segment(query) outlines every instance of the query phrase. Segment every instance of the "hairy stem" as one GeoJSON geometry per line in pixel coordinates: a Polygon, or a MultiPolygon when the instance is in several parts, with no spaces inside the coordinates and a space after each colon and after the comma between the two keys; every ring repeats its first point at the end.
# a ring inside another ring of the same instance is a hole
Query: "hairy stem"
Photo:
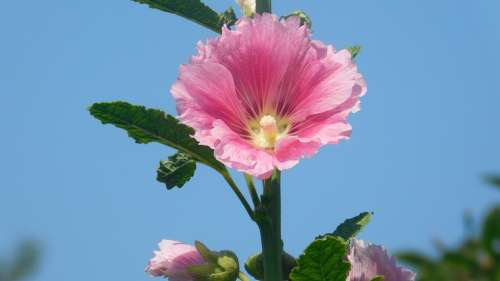
{"type": "Polygon", "coordinates": [[[263,213],[263,219],[257,221],[260,230],[264,267],[264,281],[283,281],[282,264],[283,243],[281,237],[281,202],[280,179],[280,172],[276,169],[271,178],[263,182],[264,188],[264,192],[261,199],[261,210],[263,213]]]}

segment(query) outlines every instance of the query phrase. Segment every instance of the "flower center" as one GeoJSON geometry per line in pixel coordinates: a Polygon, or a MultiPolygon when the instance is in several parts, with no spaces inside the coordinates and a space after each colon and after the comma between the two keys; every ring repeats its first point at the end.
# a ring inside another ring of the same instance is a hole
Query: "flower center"
{"type": "Polygon", "coordinates": [[[251,131],[252,139],[255,145],[259,147],[266,148],[273,148],[278,140],[287,134],[289,126],[287,119],[278,119],[271,115],[263,115],[257,123],[257,120],[251,122],[251,131]]]}

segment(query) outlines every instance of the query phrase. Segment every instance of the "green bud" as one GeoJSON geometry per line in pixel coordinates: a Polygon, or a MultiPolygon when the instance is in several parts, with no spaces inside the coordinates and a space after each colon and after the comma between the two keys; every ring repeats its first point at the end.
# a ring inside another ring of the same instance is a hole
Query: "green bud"
{"type": "Polygon", "coordinates": [[[361,52],[362,46],[360,45],[356,45],[352,46],[347,48],[347,49],[351,54],[352,59],[356,58],[359,53],[361,52]]]}
{"type": "Polygon", "coordinates": [[[292,16],[295,16],[300,18],[301,25],[306,25],[310,30],[312,27],[312,21],[308,15],[303,11],[301,10],[297,10],[288,15],[283,17],[283,18],[287,19],[292,16]]]}
{"type": "Polygon", "coordinates": [[[206,262],[207,264],[192,266],[187,269],[195,281],[235,281],[240,273],[239,268],[239,262],[237,256],[233,252],[225,250],[219,252],[211,250],[201,242],[195,241],[195,246],[197,250],[206,262]]]}
{"type": "MultiPolygon", "coordinates": [[[[263,257],[261,253],[259,253],[248,258],[245,264],[245,268],[248,273],[258,280],[264,280],[264,272],[263,257]]],[[[297,263],[296,259],[292,256],[285,252],[283,252],[282,257],[282,264],[283,276],[289,276],[293,268],[296,267],[297,263]]]]}

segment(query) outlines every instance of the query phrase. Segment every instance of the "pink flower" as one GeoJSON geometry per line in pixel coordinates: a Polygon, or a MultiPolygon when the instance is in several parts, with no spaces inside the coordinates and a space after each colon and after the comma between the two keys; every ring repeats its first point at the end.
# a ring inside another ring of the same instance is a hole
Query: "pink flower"
{"type": "Polygon", "coordinates": [[[415,281],[415,274],[408,270],[397,266],[394,257],[389,256],[386,250],[382,247],[368,243],[366,244],[360,240],[353,240],[351,246],[348,258],[352,266],[350,273],[348,277],[347,281],[369,281],[377,275],[382,275],[385,277],[384,281],[415,281]]]}
{"type": "Polygon", "coordinates": [[[366,84],[347,50],[335,51],[334,47],[310,39],[310,31],[304,26],[300,26],[300,18],[292,17],[280,21],[276,15],[256,15],[254,19],[242,18],[233,30],[224,27],[221,36],[198,45],[198,54],[192,58],[189,64],[181,66],[178,80],[173,86],[171,91],[176,100],[178,113],[182,122],[194,128],[196,140],[214,149],[216,158],[227,166],[261,178],[268,178],[275,168],[281,170],[293,167],[302,157],[314,155],[323,144],[335,144],[350,136],[351,128],[346,119],[350,112],[356,111],[359,106],[359,99],[366,91],[366,84]]]}
{"type": "Polygon", "coordinates": [[[170,281],[192,281],[193,279],[187,271],[188,266],[199,265],[205,262],[194,246],[171,240],[162,240],[159,244],[160,250],[154,252],[154,257],[150,260],[146,270],[151,276],[159,277],[159,276],[167,278],[168,277],[170,281]]]}

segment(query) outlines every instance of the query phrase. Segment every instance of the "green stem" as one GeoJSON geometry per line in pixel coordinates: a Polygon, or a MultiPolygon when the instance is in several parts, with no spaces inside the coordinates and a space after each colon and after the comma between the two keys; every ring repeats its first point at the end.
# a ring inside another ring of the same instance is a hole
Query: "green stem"
{"type": "Polygon", "coordinates": [[[250,205],[244,196],[241,192],[237,185],[232,178],[227,170],[223,171],[220,171],[226,181],[229,185],[240,201],[245,209],[252,220],[254,220],[254,212],[250,205]]]}
{"type": "Polygon", "coordinates": [[[257,0],[256,3],[256,13],[260,14],[265,13],[271,13],[272,9],[272,7],[271,0],[257,0]]]}
{"type": "Polygon", "coordinates": [[[280,180],[280,172],[276,169],[271,178],[263,182],[264,188],[264,192],[261,199],[262,208],[261,211],[264,212],[264,218],[257,221],[260,230],[264,267],[264,281],[283,281],[282,266],[283,243],[281,237],[281,203],[280,180]]]}
{"type": "Polygon", "coordinates": [[[251,196],[254,206],[256,209],[260,208],[260,201],[259,196],[254,183],[253,180],[252,176],[245,174],[245,180],[247,184],[249,192],[251,196]]]}

